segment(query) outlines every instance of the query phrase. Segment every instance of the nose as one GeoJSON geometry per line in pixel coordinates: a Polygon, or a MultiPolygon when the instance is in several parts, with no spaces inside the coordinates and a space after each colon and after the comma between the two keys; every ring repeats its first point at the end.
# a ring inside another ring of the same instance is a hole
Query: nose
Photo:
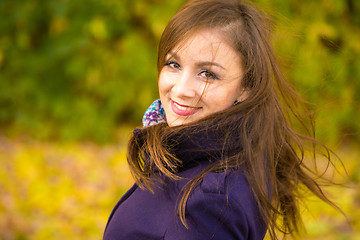
{"type": "Polygon", "coordinates": [[[192,76],[190,72],[183,71],[185,72],[179,75],[174,84],[172,90],[176,95],[177,97],[182,98],[195,98],[198,90],[197,88],[201,86],[197,86],[196,81],[196,79],[192,76]]]}

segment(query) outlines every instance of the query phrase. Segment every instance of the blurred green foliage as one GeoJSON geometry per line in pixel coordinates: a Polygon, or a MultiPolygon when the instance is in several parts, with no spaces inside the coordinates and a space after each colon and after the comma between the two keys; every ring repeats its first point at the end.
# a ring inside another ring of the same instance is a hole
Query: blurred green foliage
{"type": "Polygon", "coordinates": [[[141,115],[146,108],[157,96],[156,49],[159,37],[167,21],[181,3],[177,0],[164,3],[157,1],[107,0],[78,0],[74,1],[60,0],[39,1],[35,0],[22,1],[0,0],[0,126],[18,132],[25,132],[41,139],[92,139],[102,142],[110,140],[116,127],[125,122],[138,126],[141,122],[141,115]]]}
{"type": "Polygon", "coordinates": [[[274,41],[275,48],[280,56],[280,61],[287,76],[300,92],[305,99],[314,104],[313,110],[317,112],[317,133],[319,138],[328,143],[334,143],[339,141],[360,143],[360,98],[358,94],[360,88],[360,2],[353,0],[290,1],[275,0],[271,1],[258,1],[266,8],[270,8],[278,25],[274,41]]]}
{"type": "MultiPolygon", "coordinates": [[[[43,0],[0,0],[0,128],[7,134],[28,134],[39,139],[77,140],[90,139],[103,143],[113,140],[115,129],[123,124],[140,125],[142,114],[150,103],[158,97],[157,88],[156,53],[158,40],[168,20],[185,1],[181,0],[75,0],[43,0]]],[[[359,101],[360,81],[360,2],[355,0],[322,0],[317,1],[257,0],[258,5],[270,13],[278,23],[275,33],[274,44],[287,76],[307,100],[315,104],[315,109],[319,109],[318,120],[320,138],[332,142],[344,139],[359,141],[360,119],[359,101]]]]}

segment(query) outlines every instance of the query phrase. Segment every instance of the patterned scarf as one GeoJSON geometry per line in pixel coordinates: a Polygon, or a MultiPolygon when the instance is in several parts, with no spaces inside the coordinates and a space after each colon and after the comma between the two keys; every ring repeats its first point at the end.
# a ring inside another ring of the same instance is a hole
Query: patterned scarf
{"type": "Polygon", "coordinates": [[[164,110],[161,103],[160,99],[157,99],[152,103],[146,111],[144,115],[142,120],[144,128],[161,123],[166,122],[166,118],[164,110]]]}

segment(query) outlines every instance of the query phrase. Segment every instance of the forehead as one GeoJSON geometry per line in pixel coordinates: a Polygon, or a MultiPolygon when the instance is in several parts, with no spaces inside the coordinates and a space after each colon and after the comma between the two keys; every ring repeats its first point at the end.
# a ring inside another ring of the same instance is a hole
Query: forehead
{"type": "Polygon", "coordinates": [[[173,48],[171,52],[174,54],[186,57],[190,56],[196,59],[205,59],[209,61],[213,59],[226,61],[229,60],[236,61],[240,61],[240,57],[238,53],[229,45],[224,41],[222,36],[218,30],[200,30],[202,31],[197,31],[182,41],[173,48]]]}

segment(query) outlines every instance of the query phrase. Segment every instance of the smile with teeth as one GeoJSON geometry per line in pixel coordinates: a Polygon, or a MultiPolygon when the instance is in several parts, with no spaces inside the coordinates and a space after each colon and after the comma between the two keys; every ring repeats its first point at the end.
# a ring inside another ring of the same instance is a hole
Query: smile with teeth
{"type": "Polygon", "coordinates": [[[182,116],[186,116],[191,115],[199,111],[202,108],[188,106],[186,105],[181,105],[178,103],[171,100],[171,105],[173,112],[177,114],[178,115],[182,116]]]}

